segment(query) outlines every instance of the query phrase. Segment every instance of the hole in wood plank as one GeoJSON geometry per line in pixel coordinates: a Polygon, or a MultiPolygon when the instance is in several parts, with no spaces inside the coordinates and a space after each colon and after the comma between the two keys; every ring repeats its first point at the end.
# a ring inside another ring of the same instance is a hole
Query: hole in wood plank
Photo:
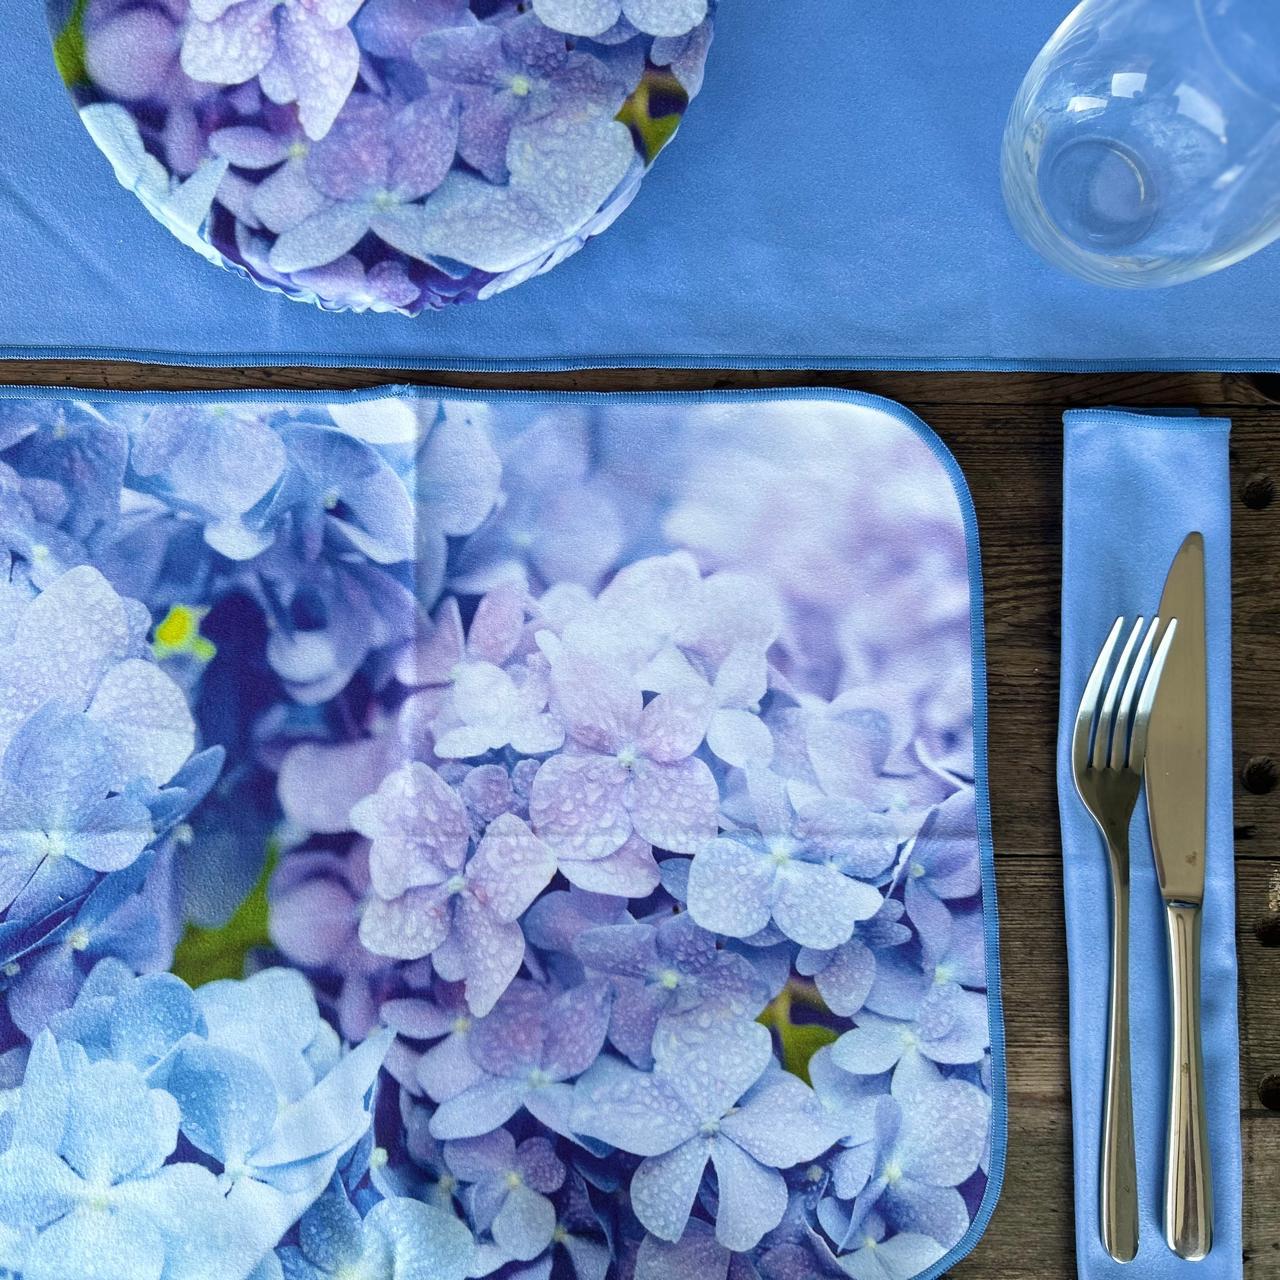
{"type": "Polygon", "coordinates": [[[1280,403],[1280,374],[1270,373],[1257,373],[1243,376],[1243,381],[1264,398],[1273,402],[1280,403]]]}
{"type": "Polygon", "coordinates": [[[1255,924],[1254,933],[1261,945],[1268,947],[1280,947],[1280,913],[1274,913],[1261,919],[1255,924]]]}
{"type": "Polygon", "coordinates": [[[1250,476],[1241,486],[1240,495],[1245,506],[1252,510],[1262,510],[1270,506],[1276,495],[1276,485],[1270,476],[1261,473],[1250,476]]]}
{"type": "Polygon", "coordinates": [[[1255,756],[1246,763],[1241,773],[1241,780],[1245,790],[1253,794],[1262,795],[1272,792],[1280,780],[1280,768],[1270,756],[1255,756]]]}
{"type": "Polygon", "coordinates": [[[1264,1077],[1258,1087],[1258,1097],[1263,1106],[1271,1110],[1280,1111],[1280,1074],[1273,1073],[1264,1077]]]}

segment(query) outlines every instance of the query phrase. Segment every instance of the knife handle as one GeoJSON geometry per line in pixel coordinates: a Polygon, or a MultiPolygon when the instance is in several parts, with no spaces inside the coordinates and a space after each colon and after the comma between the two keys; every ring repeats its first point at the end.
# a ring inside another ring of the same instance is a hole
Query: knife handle
{"type": "Polygon", "coordinates": [[[1165,902],[1169,948],[1171,1011],[1170,1091],[1165,1176],[1165,1238],[1172,1252],[1187,1260],[1204,1259],[1212,1245],[1213,1201],[1204,1086],[1200,1023],[1200,964],[1201,908],[1196,904],[1165,902]]]}
{"type": "Polygon", "coordinates": [[[1110,989],[1100,1174],[1100,1233],[1105,1250],[1116,1262],[1131,1262],[1138,1250],[1139,1221],[1131,1079],[1129,1009],[1129,928],[1130,896],[1128,847],[1125,839],[1107,836],[1112,889],[1110,989]]]}

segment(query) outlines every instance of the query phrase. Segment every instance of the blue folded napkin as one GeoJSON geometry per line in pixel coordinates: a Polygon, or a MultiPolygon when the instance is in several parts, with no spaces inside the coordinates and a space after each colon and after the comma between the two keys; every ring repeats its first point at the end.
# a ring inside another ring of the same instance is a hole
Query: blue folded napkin
{"type": "Polygon", "coordinates": [[[1114,1276],[1223,1280],[1241,1275],[1241,1170],[1236,999],[1230,690],[1230,532],[1228,457],[1229,420],[1094,410],[1065,414],[1061,694],[1058,760],[1070,990],[1070,1041],[1078,1274],[1091,1280],[1114,1276]],[[1203,1040],[1215,1204],[1214,1243],[1207,1260],[1191,1264],[1176,1257],[1165,1245],[1162,1222],[1169,1019],[1165,929],[1144,804],[1139,804],[1132,833],[1131,998],[1133,1092],[1141,1208],[1139,1253],[1130,1265],[1115,1264],[1101,1247],[1098,1218],[1098,1175],[1109,971],[1109,876],[1100,836],[1074,791],[1070,761],[1071,728],[1086,677],[1116,616],[1154,613],[1170,562],[1188,531],[1204,533],[1206,557],[1209,729],[1209,799],[1202,972],[1203,1040]]]}

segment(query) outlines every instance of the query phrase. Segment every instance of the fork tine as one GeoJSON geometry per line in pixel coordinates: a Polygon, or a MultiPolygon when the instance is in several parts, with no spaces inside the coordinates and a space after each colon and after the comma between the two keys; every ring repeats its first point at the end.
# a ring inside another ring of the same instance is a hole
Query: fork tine
{"type": "Polygon", "coordinates": [[[1178,626],[1177,618],[1169,620],[1153,658],[1138,701],[1134,722],[1130,752],[1130,765],[1136,771],[1140,772],[1144,769],[1149,722],[1165,666],[1178,626]]]}
{"type": "Polygon", "coordinates": [[[1160,618],[1155,616],[1146,632],[1131,668],[1119,702],[1110,753],[1110,768],[1123,769],[1130,760],[1130,723],[1133,718],[1148,658],[1160,629],[1160,618]]]}
{"type": "Polygon", "coordinates": [[[1074,772],[1078,777],[1088,768],[1092,728],[1101,692],[1109,665],[1126,619],[1122,616],[1116,619],[1086,682],[1079,707],[1073,733],[1072,755],[1074,772]]]}
{"type": "Polygon", "coordinates": [[[1144,626],[1144,618],[1138,617],[1127,639],[1099,709],[1098,722],[1093,749],[1092,762],[1094,768],[1105,768],[1108,762],[1114,717],[1126,676],[1131,656],[1144,626]]]}

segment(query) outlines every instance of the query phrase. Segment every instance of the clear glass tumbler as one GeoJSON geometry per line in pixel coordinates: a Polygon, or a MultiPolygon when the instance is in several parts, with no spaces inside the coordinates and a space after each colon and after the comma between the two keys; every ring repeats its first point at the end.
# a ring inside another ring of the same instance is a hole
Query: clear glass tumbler
{"type": "Polygon", "coordinates": [[[1124,287],[1164,286],[1184,282],[1233,264],[1280,236],[1280,0],[1084,0],[1064,22],[1028,71],[1009,116],[1003,145],[1002,177],[1006,206],[1019,233],[1048,260],[1093,282],[1124,287]]]}

